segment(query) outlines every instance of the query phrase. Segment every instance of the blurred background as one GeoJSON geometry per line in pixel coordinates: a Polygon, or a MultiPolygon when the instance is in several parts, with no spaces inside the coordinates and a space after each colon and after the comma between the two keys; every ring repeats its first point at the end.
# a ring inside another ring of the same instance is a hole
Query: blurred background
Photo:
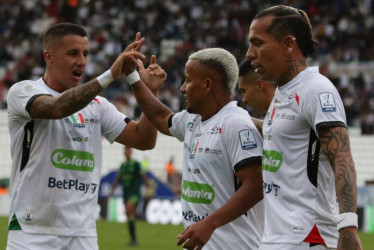
{"type": "MultiPolygon", "coordinates": [[[[44,64],[41,45],[42,33],[49,25],[59,22],[73,22],[84,26],[89,34],[90,53],[83,81],[88,81],[108,69],[117,56],[135,37],[135,33],[140,31],[146,39],[141,52],[148,56],[145,63],[149,61],[150,55],[156,55],[161,66],[167,71],[168,77],[159,98],[175,112],[184,108],[184,101],[179,92],[183,79],[184,66],[190,53],[202,48],[213,47],[222,47],[230,51],[236,56],[238,63],[245,59],[245,55],[248,48],[248,30],[252,17],[259,11],[272,5],[283,4],[300,8],[306,11],[311,21],[314,33],[319,42],[317,57],[309,59],[309,65],[319,65],[321,73],[327,76],[337,88],[345,105],[353,155],[357,167],[359,192],[358,203],[361,229],[374,232],[374,192],[373,188],[374,178],[374,83],[374,6],[373,0],[310,0],[306,1],[286,0],[279,1],[241,0],[138,0],[134,1],[114,0],[0,0],[0,215],[7,215],[8,202],[7,190],[11,168],[11,163],[7,122],[7,90],[16,82],[27,79],[37,79],[44,74],[44,64]]],[[[134,151],[134,158],[144,163],[148,171],[160,184],[169,188],[171,199],[178,197],[181,165],[182,143],[173,138],[160,135],[156,148],[150,151],[134,151]],[[166,167],[172,158],[175,169],[176,177],[170,179],[166,167]]],[[[130,117],[137,119],[141,112],[128,86],[118,79],[100,94],[115,104],[117,108],[130,117]]],[[[115,143],[111,145],[103,139],[103,179],[116,171],[124,158],[121,145],[115,143]]],[[[240,103],[240,94],[236,92],[235,97],[241,105],[251,113],[252,109],[240,103]]],[[[101,195],[105,198],[105,189],[101,195]]],[[[160,200],[166,197],[160,196],[160,200]]]]}

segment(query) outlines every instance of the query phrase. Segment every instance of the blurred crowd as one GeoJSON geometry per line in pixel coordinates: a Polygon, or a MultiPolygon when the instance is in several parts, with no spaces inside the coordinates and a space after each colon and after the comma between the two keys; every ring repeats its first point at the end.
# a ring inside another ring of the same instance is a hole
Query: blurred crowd
{"type": "MultiPolygon", "coordinates": [[[[315,35],[319,42],[318,57],[311,59],[311,64],[321,64],[321,71],[332,80],[340,92],[346,108],[348,125],[365,125],[362,132],[374,133],[374,74],[371,66],[374,62],[374,5],[372,0],[335,0],[331,1],[317,0],[269,0],[265,1],[255,0],[139,0],[133,1],[115,0],[0,0],[0,107],[5,108],[7,91],[11,85],[20,80],[38,78],[44,73],[44,64],[41,45],[41,36],[44,29],[53,23],[67,21],[83,25],[89,33],[90,55],[83,81],[93,78],[108,68],[116,57],[134,38],[138,30],[146,39],[142,52],[148,56],[155,54],[159,62],[169,75],[159,98],[176,112],[185,107],[179,91],[183,78],[184,65],[190,53],[202,48],[213,47],[223,47],[232,52],[240,63],[244,59],[248,46],[248,30],[252,17],[260,10],[271,5],[284,4],[304,9],[309,14],[315,35]],[[337,70],[353,62],[357,62],[355,69],[348,71],[333,71],[331,65],[337,70]]],[[[101,93],[122,111],[136,119],[140,113],[135,100],[127,86],[121,80],[117,80],[101,93]]],[[[240,100],[238,92],[235,97],[240,100]]]]}

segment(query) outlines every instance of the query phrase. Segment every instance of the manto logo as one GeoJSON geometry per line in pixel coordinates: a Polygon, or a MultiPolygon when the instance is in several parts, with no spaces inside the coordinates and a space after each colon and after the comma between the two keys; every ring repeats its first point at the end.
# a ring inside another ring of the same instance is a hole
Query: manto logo
{"type": "Polygon", "coordinates": [[[283,160],[282,154],[276,151],[267,150],[263,150],[262,167],[262,169],[267,171],[274,172],[278,171],[278,169],[282,166],[283,160]]]}
{"type": "Polygon", "coordinates": [[[61,149],[57,149],[52,153],[51,158],[52,164],[57,168],[70,170],[85,171],[92,172],[94,168],[95,164],[94,157],[92,153],[81,151],[76,151],[61,149]]]}
{"type": "Polygon", "coordinates": [[[192,203],[196,203],[209,204],[213,201],[215,197],[215,193],[213,188],[210,185],[206,184],[202,184],[194,182],[190,182],[185,180],[183,181],[182,192],[181,197],[185,200],[192,203]]]}

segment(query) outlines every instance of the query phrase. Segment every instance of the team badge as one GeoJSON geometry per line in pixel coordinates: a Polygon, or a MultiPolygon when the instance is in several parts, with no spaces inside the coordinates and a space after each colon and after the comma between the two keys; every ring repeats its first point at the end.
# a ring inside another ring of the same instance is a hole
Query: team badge
{"type": "Polygon", "coordinates": [[[323,92],[325,93],[321,93],[318,95],[320,102],[322,111],[325,112],[335,112],[336,110],[336,106],[335,102],[334,97],[331,93],[327,92],[323,92]]]}
{"type": "Polygon", "coordinates": [[[245,150],[250,150],[256,148],[257,148],[258,145],[254,135],[253,131],[249,129],[247,129],[239,131],[239,137],[241,144],[242,149],[245,150]]]}

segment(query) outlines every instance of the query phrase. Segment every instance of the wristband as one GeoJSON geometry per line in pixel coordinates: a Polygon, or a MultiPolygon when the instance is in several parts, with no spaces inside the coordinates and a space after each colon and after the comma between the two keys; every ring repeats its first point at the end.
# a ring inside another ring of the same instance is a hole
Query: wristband
{"type": "Polygon", "coordinates": [[[100,85],[104,88],[106,88],[114,79],[112,75],[110,68],[109,70],[108,70],[102,74],[100,75],[96,78],[100,85]]]}
{"type": "Polygon", "coordinates": [[[140,80],[140,78],[139,73],[135,70],[131,73],[125,78],[129,85],[131,85],[135,83],[140,80]]]}
{"type": "Polygon", "coordinates": [[[354,227],[358,228],[358,217],[356,213],[348,212],[346,213],[339,214],[338,219],[337,227],[338,231],[343,228],[348,227],[354,227]]]}

